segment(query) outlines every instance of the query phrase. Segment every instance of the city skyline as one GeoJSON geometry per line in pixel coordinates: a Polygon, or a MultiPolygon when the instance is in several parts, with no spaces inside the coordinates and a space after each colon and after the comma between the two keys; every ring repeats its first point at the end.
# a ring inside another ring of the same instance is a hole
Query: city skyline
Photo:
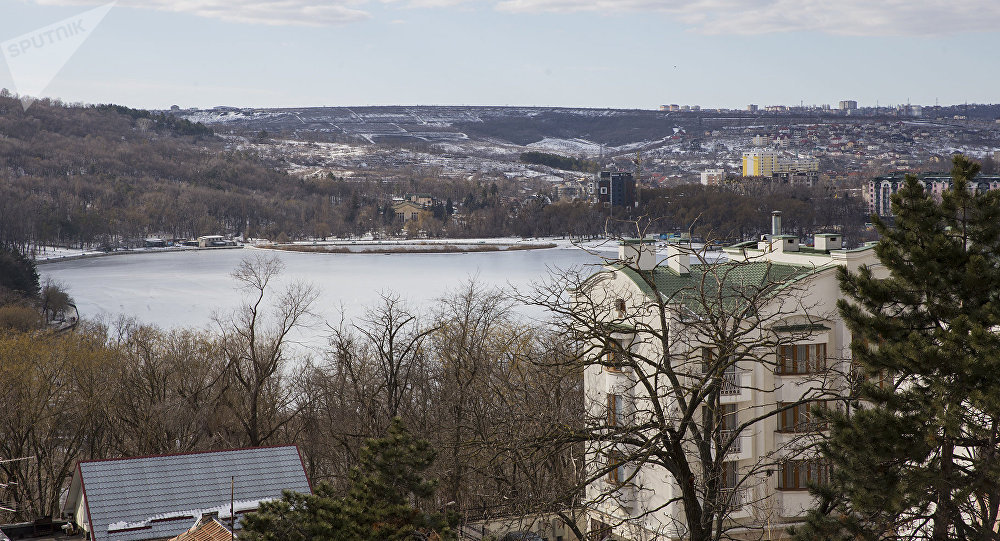
{"type": "MultiPolygon", "coordinates": [[[[895,6],[850,1],[829,6],[760,0],[746,2],[642,0],[584,2],[579,0],[340,0],[325,3],[312,0],[174,3],[157,0],[121,0],[93,26],[55,77],[31,72],[36,64],[17,66],[9,48],[4,48],[5,68],[0,71],[0,87],[19,90],[25,79],[51,80],[41,92],[19,91],[74,102],[115,103],[144,108],[235,106],[274,107],[394,105],[496,105],[655,109],[669,103],[740,109],[748,105],[819,105],[854,99],[860,105],[995,103],[998,59],[985,53],[999,45],[1000,7],[984,1],[955,2],[945,8],[931,1],[909,3],[904,11],[895,6]]],[[[1,0],[0,41],[6,43],[102,5],[88,0],[1,0]]]]}

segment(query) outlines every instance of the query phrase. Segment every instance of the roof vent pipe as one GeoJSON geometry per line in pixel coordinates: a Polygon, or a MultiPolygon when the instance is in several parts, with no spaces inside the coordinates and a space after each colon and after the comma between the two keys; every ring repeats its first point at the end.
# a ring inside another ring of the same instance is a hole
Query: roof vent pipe
{"type": "Polygon", "coordinates": [[[772,211],[771,215],[772,219],[771,236],[779,236],[782,234],[781,227],[781,211],[772,211]]]}

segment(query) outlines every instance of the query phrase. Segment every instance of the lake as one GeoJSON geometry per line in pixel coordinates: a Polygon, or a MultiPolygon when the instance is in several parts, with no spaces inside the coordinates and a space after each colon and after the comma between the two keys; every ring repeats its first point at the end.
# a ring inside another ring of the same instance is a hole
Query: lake
{"type": "MultiPolygon", "coordinates": [[[[568,245],[549,249],[470,253],[424,254],[313,254],[252,249],[210,250],[119,255],[50,263],[37,266],[43,280],[53,280],[65,286],[84,318],[112,318],[122,314],[165,328],[210,326],[213,313],[226,314],[239,306],[241,297],[230,274],[243,258],[261,253],[276,256],[284,262],[285,269],[274,291],[293,280],[311,283],[321,292],[314,311],[329,323],[339,321],[341,310],[349,319],[361,315],[366,307],[376,302],[383,291],[395,291],[415,309],[428,308],[431,302],[473,278],[483,283],[500,287],[526,288],[547,276],[550,268],[577,268],[601,262],[598,257],[568,245]]],[[[540,311],[520,307],[520,312],[529,316],[541,315],[540,311]]]]}

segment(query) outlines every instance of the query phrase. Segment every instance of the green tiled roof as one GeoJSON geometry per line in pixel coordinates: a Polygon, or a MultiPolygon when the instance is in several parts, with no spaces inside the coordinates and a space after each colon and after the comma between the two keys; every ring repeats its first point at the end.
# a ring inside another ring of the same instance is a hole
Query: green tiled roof
{"type": "Polygon", "coordinates": [[[713,264],[691,264],[689,274],[679,274],[665,266],[659,266],[650,272],[619,266],[615,267],[629,277],[645,295],[652,297],[655,289],[666,302],[683,304],[696,313],[705,311],[704,303],[698,298],[704,295],[709,298],[709,302],[720,302],[726,304],[737,302],[749,295],[758,296],[763,289],[768,294],[772,294],[805,277],[828,267],[821,267],[764,262],[729,262],[713,264]]]}

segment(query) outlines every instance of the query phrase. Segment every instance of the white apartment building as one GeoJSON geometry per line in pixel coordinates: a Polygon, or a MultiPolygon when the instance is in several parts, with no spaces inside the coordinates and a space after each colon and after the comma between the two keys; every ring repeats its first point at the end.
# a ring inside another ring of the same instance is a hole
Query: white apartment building
{"type": "Polygon", "coordinates": [[[702,185],[710,186],[721,185],[725,182],[725,170],[721,168],[715,168],[711,169],[707,169],[700,174],[700,181],[702,185]]]}
{"type": "MultiPolygon", "coordinates": [[[[814,246],[802,246],[796,237],[781,234],[779,213],[774,214],[771,234],[761,240],[725,248],[723,257],[708,256],[683,245],[672,245],[660,254],[649,241],[624,241],[618,258],[573,290],[576,313],[601,320],[593,329],[603,330],[604,336],[589,336],[584,386],[589,430],[600,436],[587,449],[587,468],[592,480],[587,492],[593,531],[638,541],[687,538],[689,525],[679,498],[684,492],[676,474],[656,458],[657,445],[667,445],[659,434],[687,425],[693,436],[678,438],[695,465],[707,459],[718,465],[716,483],[727,506],[724,523],[733,537],[781,539],[788,525],[800,520],[814,502],[805,485],[824,479],[828,471],[807,449],[822,428],[810,423],[812,406],[836,396],[845,386],[844,374],[850,374],[850,335],[835,306],[841,295],[836,277],[837,268],[877,264],[872,247],[844,250],[840,234],[815,235],[814,246]],[[744,314],[714,325],[723,313],[744,314]],[[725,329],[732,331],[727,339],[712,335],[725,329]],[[699,404],[699,395],[715,397],[699,404]],[[693,435],[695,428],[703,433],[701,441],[693,435]]],[[[709,475],[695,467],[687,483],[708,495],[709,475]]]]}

